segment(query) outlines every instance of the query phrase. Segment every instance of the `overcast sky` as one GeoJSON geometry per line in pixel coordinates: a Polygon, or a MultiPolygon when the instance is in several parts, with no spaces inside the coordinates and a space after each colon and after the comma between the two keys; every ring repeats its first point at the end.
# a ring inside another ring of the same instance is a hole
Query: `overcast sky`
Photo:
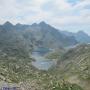
{"type": "Polygon", "coordinates": [[[79,30],[83,30],[88,33],[90,34],[90,0],[0,0],[0,24],[2,24],[7,21],[9,21],[13,23],[14,24],[18,23],[31,24],[35,22],[39,23],[40,21],[44,21],[56,27],[57,28],[61,29],[62,30],[72,31],[75,32],[79,30]]]}

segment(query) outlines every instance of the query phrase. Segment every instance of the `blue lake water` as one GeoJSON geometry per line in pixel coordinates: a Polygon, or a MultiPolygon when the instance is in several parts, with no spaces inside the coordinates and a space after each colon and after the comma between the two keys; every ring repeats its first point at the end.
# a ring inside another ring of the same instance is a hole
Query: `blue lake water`
{"type": "Polygon", "coordinates": [[[41,70],[47,70],[52,67],[56,65],[56,61],[47,59],[45,58],[37,52],[33,52],[32,55],[32,57],[36,60],[32,62],[32,65],[38,69],[41,70]]]}
{"type": "Polygon", "coordinates": [[[47,70],[54,65],[53,61],[40,60],[36,60],[35,62],[31,62],[33,63],[31,64],[40,70],[47,70]]]}

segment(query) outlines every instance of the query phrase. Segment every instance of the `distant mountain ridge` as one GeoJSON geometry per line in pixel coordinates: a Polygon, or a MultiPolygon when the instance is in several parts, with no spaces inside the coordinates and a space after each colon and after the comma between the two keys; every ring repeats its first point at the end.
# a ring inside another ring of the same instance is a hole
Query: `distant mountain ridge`
{"type": "Polygon", "coordinates": [[[65,31],[61,31],[55,28],[43,21],[38,24],[36,23],[31,24],[33,25],[27,25],[18,23],[15,25],[14,25],[8,21],[2,25],[0,25],[0,29],[3,29],[7,31],[12,30],[17,33],[20,33],[17,35],[21,35],[25,40],[26,43],[27,41],[28,45],[31,45],[31,43],[34,43],[34,46],[36,47],[40,47],[55,48],[66,47],[76,45],[78,43],[90,43],[90,36],[84,32],[82,31],[80,31],[76,33],[69,32],[65,31]]]}
{"type": "Polygon", "coordinates": [[[90,43],[90,36],[86,33],[83,31],[79,31],[76,33],[69,32],[65,31],[62,31],[62,33],[68,36],[74,36],[76,40],[80,43],[90,43]]]}
{"type": "Polygon", "coordinates": [[[0,28],[2,28],[9,31],[9,30],[13,30],[15,32],[20,34],[18,35],[21,35],[26,41],[30,46],[31,41],[32,42],[34,43],[34,47],[36,45],[38,47],[43,47],[52,48],[56,48],[70,46],[77,44],[77,42],[73,36],[68,36],[59,32],[59,30],[51,26],[43,21],[39,23],[40,24],[35,23],[31,25],[26,25],[18,23],[19,24],[14,25],[7,21],[6,23],[0,26],[0,28]]]}

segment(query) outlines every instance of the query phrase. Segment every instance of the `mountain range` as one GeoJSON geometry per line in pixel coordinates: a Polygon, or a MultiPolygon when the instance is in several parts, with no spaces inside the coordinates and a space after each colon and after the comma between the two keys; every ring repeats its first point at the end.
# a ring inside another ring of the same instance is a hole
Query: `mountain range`
{"type": "MultiPolygon", "coordinates": [[[[0,25],[0,30],[2,31],[2,35],[1,34],[0,38],[2,37],[4,40],[4,36],[3,38],[2,36],[4,33],[7,38],[7,36],[11,37],[7,34],[13,35],[12,36],[14,40],[16,36],[18,39],[18,40],[22,41],[29,46],[30,46],[33,42],[35,46],[40,47],[54,48],[58,48],[64,46],[69,46],[77,44],[77,42],[73,36],[68,36],[63,34],[58,31],[60,30],[58,30],[53,27],[49,25],[44,22],[41,22],[38,24],[35,23],[31,25],[27,25],[19,24],[14,25],[9,22],[4,23],[6,24],[0,25]],[[23,40],[20,40],[21,39],[23,40]]],[[[10,41],[9,38],[8,40],[10,41]]]]}
{"type": "Polygon", "coordinates": [[[90,43],[90,36],[84,32],[82,31],[80,31],[76,33],[68,32],[64,31],[60,31],[60,30],[55,28],[48,24],[43,21],[38,24],[36,23],[31,24],[33,25],[28,25],[17,23],[19,24],[14,25],[11,23],[7,21],[7,22],[2,25],[0,25],[0,30],[2,34],[1,36],[0,34],[0,38],[4,39],[9,38],[8,40],[10,41],[11,39],[15,39],[11,41],[17,40],[16,39],[16,37],[19,41],[20,39],[19,43],[24,43],[27,48],[30,48],[32,46],[38,47],[53,48],[57,48],[71,46],[75,45],[79,43],[90,43]],[[4,34],[5,36],[5,37],[3,36],[4,34]]]}

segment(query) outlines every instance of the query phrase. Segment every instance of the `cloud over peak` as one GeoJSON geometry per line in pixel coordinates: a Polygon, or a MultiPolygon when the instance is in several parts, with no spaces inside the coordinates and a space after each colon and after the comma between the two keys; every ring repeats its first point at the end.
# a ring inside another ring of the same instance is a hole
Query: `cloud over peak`
{"type": "Polygon", "coordinates": [[[86,26],[90,24],[90,0],[7,0],[9,1],[4,0],[0,0],[0,23],[4,23],[6,21],[12,21],[10,22],[15,23],[19,22],[22,23],[26,23],[30,24],[34,22],[39,22],[43,20],[44,20],[48,22],[57,27],[58,27],[62,26],[60,27],[71,25],[75,25],[73,26],[77,27],[77,25],[83,26],[82,25],[86,26]]]}

